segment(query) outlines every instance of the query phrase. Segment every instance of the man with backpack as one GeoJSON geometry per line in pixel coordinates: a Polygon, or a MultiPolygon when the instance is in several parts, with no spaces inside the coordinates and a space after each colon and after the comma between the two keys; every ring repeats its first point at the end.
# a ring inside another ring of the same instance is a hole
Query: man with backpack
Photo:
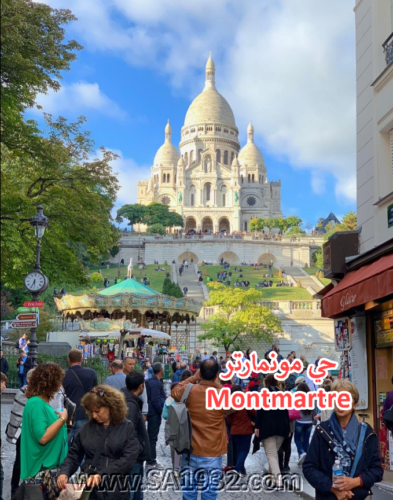
{"type": "Polygon", "coordinates": [[[178,402],[184,403],[192,425],[187,425],[186,412],[180,405],[175,405],[170,408],[168,420],[170,426],[172,417],[177,411],[179,425],[177,430],[174,423],[168,434],[172,434],[172,442],[178,442],[183,449],[176,449],[177,453],[183,452],[182,465],[182,470],[186,470],[191,477],[184,482],[187,493],[183,492],[183,499],[196,500],[198,496],[198,483],[191,478],[195,471],[200,476],[202,468],[208,479],[208,483],[202,494],[202,499],[215,500],[218,494],[218,485],[220,481],[222,468],[222,456],[227,453],[227,434],[225,420],[225,416],[234,410],[206,410],[206,392],[209,387],[213,387],[219,392],[222,387],[218,380],[219,368],[217,361],[210,359],[202,362],[196,374],[181,382],[171,391],[171,396],[178,402]],[[184,449],[185,440],[184,436],[188,436],[190,443],[188,450],[184,449]]]}
{"type": "Polygon", "coordinates": [[[120,390],[124,393],[128,411],[128,418],[134,425],[140,445],[141,450],[134,466],[130,473],[131,485],[131,500],[143,500],[142,480],[143,476],[143,462],[150,459],[150,451],[149,438],[145,426],[144,419],[142,413],[143,402],[141,398],[145,388],[145,382],[143,373],[136,371],[130,371],[126,377],[126,387],[120,390]]]}
{"type": "Polygon", "coordinates": [[[156,456],[156,446],[162,418],[162,413],[166,398],[163,386],[162,378],[164,373],[164,369],[161,363],[158,362],[153,364],[153,374],[152,378],[148,380],[146,384],[148,399],[148,413],[147,417],[148,425],[148,432],[150,447],[150,457],[147,463],[148,467],[158,469],[163,467],[157,463],[156,456]]]}
{"type": "Polygon", "coordinates": [[[80,429],[88,420],[88,418],[84,408],[80,404],[82,397],[97,385],[97,377],[95,371],[92,369],[81,366],[82,360],[82,352],[77,349],[71,349],[68,356],[68,363],[70,364],[70,368],[66,370],[63,382],[63,386],[66,394],[69,399],[76,404],[76,408],[72,427],[68,435],[68,441],[70,447],[73,439],[80,429]]]}

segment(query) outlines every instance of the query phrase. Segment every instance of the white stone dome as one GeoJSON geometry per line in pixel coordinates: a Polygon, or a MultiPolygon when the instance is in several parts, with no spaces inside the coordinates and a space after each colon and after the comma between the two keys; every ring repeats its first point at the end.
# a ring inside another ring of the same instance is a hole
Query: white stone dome
{"type": "Polygon", "coordinates": [[[193,101],[189,107],[185,117],[184,126],[187,127],[198,124],[210,122],[219,123],[236,128],[235,118],[232,110],[229,104],[226,100],[215,88],[215,67],[211,54],[206,65],[205,71],[206,75],[205,88],[193,101]]]}
{"type": "Polygon", "coordinates": [[[247,144],[240,150],[238,158],[241,165],[255,166],[257,164],[265,168],[263,155],[259,148],[255,145],[254,140],[254,129],[250,121],[250,123],[247,129],[247,135],[248,137],[247,144]]]}
{"type": "Polygon", "coordinates": [[[166,166],[173,165],[177,165],[180,155],[177,149],[171,142],[171,132],[172,132],[170,124],[168,119],[168,122],[165,128],[165,142],[158,150],[155,156],[154,161],[154,166],[164,165],[166,166]]]}

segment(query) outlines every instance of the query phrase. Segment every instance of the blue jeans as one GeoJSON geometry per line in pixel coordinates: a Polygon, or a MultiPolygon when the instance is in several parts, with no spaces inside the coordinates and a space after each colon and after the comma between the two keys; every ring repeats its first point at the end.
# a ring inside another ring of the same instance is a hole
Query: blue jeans
{"type": "Polygon", "coordinates": [[[21,388],[27,384],[26,377],[26,376],[27,375],[23,374],[18,373],[19,384],[19,388],[21,388]]]}
{"type": "Polygon", "coordinates": [[[301,453],[307,453],[309,446],[310,435],[312,428],[312,424],[301,424],[296,421],[295,428],[295,443],[300,457],[301,453]]]}
{"type": "Polygon", "coordinates": [[[183,500],[197,500],[199,491],[201,491],[201,500],[216,500],[219,492],[219,485],[222,474],[222,456],[216,457],[204,457],[190,454],[189,461],[187,456],[183,454],[182,461],[181,483],[183,494],[183,500]]]}
{"type": "Polygon", "coordinates": [[[137,461],[134,466],[130,473],[130,500],[143,500],[143,492],[142,488],[143,478],[143,463],[137,461]]]}
{"type": "Polygon", "coordinates": [[[72,444],[72,441],[79,431],[79,430],[84,424],[88,422],[88,421],[87,417],[86,419],[76,420],[74,421],[71,429],[68,434],[68,447],[70,448],[72,444]]]}
{"type": "Polygon", "coordinates": [[[250,450],[250,447],[252,435],[231,435],[234,444],[235,454],[235,470],[242,474],[246,474],[245,463],[247,457],[250,450]]]}

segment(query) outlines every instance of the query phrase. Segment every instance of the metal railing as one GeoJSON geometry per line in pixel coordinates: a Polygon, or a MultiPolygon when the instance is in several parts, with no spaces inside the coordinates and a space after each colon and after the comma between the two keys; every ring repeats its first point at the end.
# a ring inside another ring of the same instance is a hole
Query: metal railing
{"type": "Polygon", "coordinates": [[[389,66],[393,61],[393,31],[386,40],[382,43],[383,50],[385,54],[385,58],[387,66],[389,66]]]}

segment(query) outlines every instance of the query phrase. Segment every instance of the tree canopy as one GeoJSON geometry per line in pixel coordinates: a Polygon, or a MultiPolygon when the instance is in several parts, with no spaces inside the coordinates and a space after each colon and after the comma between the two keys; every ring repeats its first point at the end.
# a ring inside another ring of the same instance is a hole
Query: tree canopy
{"type": "Polygon", "coordinates": [[[266,307],[261,307],[260,303],[263,299],[263,292],[253,289],[246,290],[239,288],[230,288],[215,282],[208,284],[210,291],[210,299],[204,304],[207,306],[219,306],[218,312],[212,315],[201,327],[206,332],[199,336],[199,340],[211,340],[215,346],[219,347],[223,346],[227,352],[232,344],[233,345],[238,341],[240,336],[246,334],[253,336],[256,340],[271,341],[274,334],[282,331],[280,320],[266,307]]]}
{"type": "Polygon", "coordinates": [[[296,216],[291,216],[284,218],[265,218],[267,219],[257,218],[251,219],[250,224],[250,231],[261,231],[265,228],[271,229],[276,228],[281,231],[285,231],[289,228],[300,227],[303,223],[302,219],[296,216]]]}
{"type": "Polygon", "coordinates": [[[96,261],[116,245],[119,233],[112,224],[110,213],[114,205],[119,184],[110,164],[117,156],[102,148],[97,158],[95,145],[88,132],[83,130],[85,118],[81,117],[73,124],[60,117],[54,121],[50,115],[45,115],[46,129],[41,131],[36,121],[25,119],[24,111],[35,105],[37,94],[60,89],[61,72],[69,69],[70,63],[81,46],[73,40],[67,42],[64,26],[75,19],[69,10],[56,10],[47,5],[27,0],[5,0],[1,6],[1,64],[2,68],[1,85],[2,112],[1,117],[1,281],[14,289],[23,285],[23,278],[35,261],[36,240],[29,222],[40,203],[50,223],[41,244],[41,264],[50,281],[81,285],[88,283],[81,255],[96,261]]]}
{"type": "Polygon", "coordinates": [[[146,206],[138,204],[126,204],[117,211],[117,217],[122,217],[129,220],[129,226],[138,223],[146,224],[147,226],[160,225],[164,227],[183,227],[184,223],[183,219],[180,214],[170,211],[167,205],[155,202],[153,202],[146,206]]]}

